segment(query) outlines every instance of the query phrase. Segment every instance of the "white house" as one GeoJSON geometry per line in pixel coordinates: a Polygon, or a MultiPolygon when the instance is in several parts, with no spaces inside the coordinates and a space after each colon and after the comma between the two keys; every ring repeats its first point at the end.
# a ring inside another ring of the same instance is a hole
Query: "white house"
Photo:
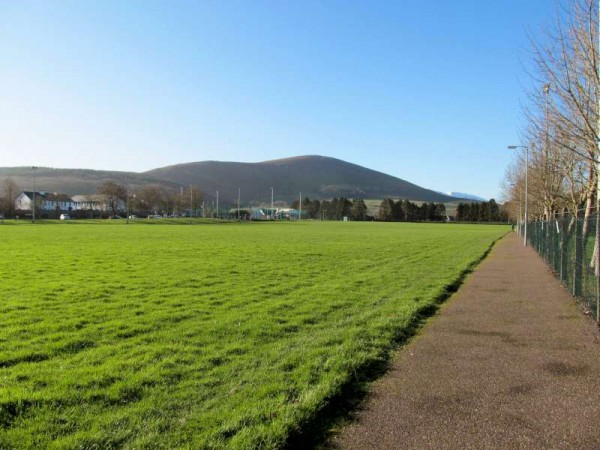
{"type": "MultiPolygon", "coordinates": [[[[68,194],[50,193],[43,191],[39,192],[35,192],[35,201],[38,209],[46,211],[54,211],[58,210],[63,211],[73,211],[76,205],[68,194]]],[[[19,194],[15,200],[15,210],[31,210],[34,196],[34,192],[30,191],[24,191],[19,194]]]]}
{"type": "Polygon", "coordinates": [[[74,202],[74,210],[84,210],[88,211],[92,210],[97,211],[103,211],[107,210],[105,198],[103,195],[93,194],[87,195],[75,195],[71,197],[74,202]]]}

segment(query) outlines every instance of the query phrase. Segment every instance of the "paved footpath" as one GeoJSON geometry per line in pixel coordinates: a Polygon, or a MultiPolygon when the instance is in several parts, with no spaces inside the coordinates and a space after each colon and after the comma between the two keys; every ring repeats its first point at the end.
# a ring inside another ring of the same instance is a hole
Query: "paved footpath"
{"type": "Polygon", "coordinates": [[[515,233],[511,233],[497,244],[489,255],[459,290],[428,323],[414,340],[399,350],[389,373],[373,384],[372,391],[355,420],[329,442],[330,449],[490,449],[521,448],[544,449],[600,449],[600,332],[592,320],[584,316],[569,294],[561,287],[548,268],[530,247],[524,248],[515,233]]]}

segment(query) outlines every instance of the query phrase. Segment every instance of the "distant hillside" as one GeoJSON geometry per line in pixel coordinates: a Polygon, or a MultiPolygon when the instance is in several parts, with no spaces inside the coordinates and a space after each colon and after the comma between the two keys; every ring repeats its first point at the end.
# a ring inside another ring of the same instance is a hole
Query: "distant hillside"
{"type": "MultiPolygon", "coordinates": [[[[174,191],[192,184],[204,192],[206,199],[212,199],[218,189],[222,202],[233,202],[237,197],[240,187],[242,205],[262,203],[269,204],[271,197],[271,187],[274,187],[275,201],[291,202],[302,192],[303,198],[324,199],[342,196],[350,198],[381,199],[386,197],[411,199],[417,201],[449,202],[457,199],[420,187],[404,180],[337,159],[320,156],[301,156],[290,158],[254,163],[223,162],[211,161],[187,163],[159,168],[142,173],[69,169],[38,168],[35,172],[37,190],[66,193],[71,195],[94,193],[102,182],[109,181],[124,184],[127,175],[132,190],[152,184],[174,191]]],[[[32,190],[32,169],[28,167],[0,168],[0,182],[9,177],[15,180],[22,190],[32,190]]]]}
{"type": "Polygon", "coordinates": [[[291,201],[298,197],[300,191],[304,197],[324,199],[340,196],[352,198],[367,198],[382,199],[386,197],[405,198],[413,200],[441,202],[454,201],[452,197],[429,190],[395,177],[357,165],[333,158],[320,156],[302,156],[255,163],[223,162],[209,161],[174,165],[149,171],[142,174],[184,185],[192,184],[199,186],[202,191],[211,196],[218,190],[222,199],[231,200],[237,198],[238,188],[241,188],[241,197],[244,204],[254,201],[268,203],[270,199],[271,187],[274,187],[276,200],[291,201]]]}
{"type": "MultiPolygon", "coordinates": [[[[124,185],[127,176],[132,190],[151,184],[161,185],[168,189],[178,190],[179,186],[165,180],[159,180],[146,175],[133,172],[105,171],[86,169],[59,169],[40,167],[35,170],[35,180],[36,190],[42,191],[66,193],[70,195],[95,193],[100,185],[107,180],[124,185]]],[[[0,182],[7,178],[12,178],[22,190],[32,190],[33,176],[31,167],[16,167],[14,168],[0,168],[0,182]]]]}

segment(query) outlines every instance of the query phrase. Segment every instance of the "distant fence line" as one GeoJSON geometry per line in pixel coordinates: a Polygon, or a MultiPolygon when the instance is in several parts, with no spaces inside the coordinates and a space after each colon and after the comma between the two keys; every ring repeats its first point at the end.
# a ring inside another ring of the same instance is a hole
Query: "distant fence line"
{"type": "MultiPolygon", "coordinates": [[[[587,219],[565,216],[549,221],[537,221],[528,223],[527,234],[528,242],[554,271],[556,276],[566,288],[595,318],[600,324],[600,281],[595,261],[596,228],[597,219],[594,214],[587,219]]],[[[523,237],[524,227],[521,223],[518,232],[523,237]]]]}

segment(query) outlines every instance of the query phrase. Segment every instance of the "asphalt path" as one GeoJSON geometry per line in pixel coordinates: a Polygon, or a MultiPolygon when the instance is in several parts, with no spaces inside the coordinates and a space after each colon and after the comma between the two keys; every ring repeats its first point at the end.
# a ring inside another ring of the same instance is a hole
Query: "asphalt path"
{"type": "Polygon", "coordinates": [[[329,440],[328,447],[334,449],[491,449],[503,448],[562,449],[600,449],[600,333],[594,321],[586,316],[533,250],[524,246],[514,232],[500,241],[459,290],[422,329],[418,336],[397,352],[389,372],[375,383],[355,419],[329,440]]]}

